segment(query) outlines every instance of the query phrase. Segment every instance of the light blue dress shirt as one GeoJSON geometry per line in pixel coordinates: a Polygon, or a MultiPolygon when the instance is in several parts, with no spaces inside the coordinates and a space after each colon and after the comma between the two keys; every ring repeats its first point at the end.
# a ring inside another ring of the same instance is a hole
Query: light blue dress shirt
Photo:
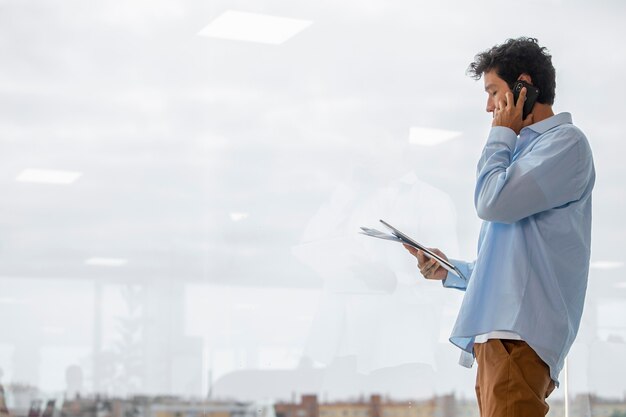
{"type": "Polygon", "coordinates": [[[519,138],[510,128],[492,127],[478,165],[475,204],[479,218],[484,219],[479,238],[477,259],[472,263],[450,260],[465,274],[465,280],[450,273],[443,282],[443,286],[466,291],[450,341],[466,352],[473,352],[474,336],[494,331],[511,331],[520,335],[550,367],[551,378],[558,384],[558,376],[578,330],[586,292],[590,255],[591,225],[591,193],[596,179],[591,149],[584,134],[573,125],[570,113],[561,113],[522,129],[519,138]]]}

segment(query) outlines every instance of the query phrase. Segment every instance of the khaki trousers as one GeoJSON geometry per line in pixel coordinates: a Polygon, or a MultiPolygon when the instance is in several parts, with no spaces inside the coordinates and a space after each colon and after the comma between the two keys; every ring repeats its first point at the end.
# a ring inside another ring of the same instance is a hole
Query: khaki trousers
{"type": "Polygon", "coordinates": [[[549,368],[526,342],[518,340],[496,339],[491,339],[484,343],[478,343],[473,346],[478,366],[476,384],[476,393],[481,417],[544,417],[550,408],[545,401],[553,390],[555,386],[550,377],[549,368]]]}

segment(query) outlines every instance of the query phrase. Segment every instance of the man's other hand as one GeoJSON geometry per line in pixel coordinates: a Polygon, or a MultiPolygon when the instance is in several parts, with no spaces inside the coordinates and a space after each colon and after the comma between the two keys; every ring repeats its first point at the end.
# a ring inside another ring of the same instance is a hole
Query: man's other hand
{"type": "MultiPolygon", "coordinates": [[[[402,245],[414,256],[418,259],[418,267],[421,273],[426,279],[437,280],[442,280],[446,278],[448,271],[444,268],[435,260],[427,257],[424,252],[406,244],[402,245]]],[[[445,254],[438,249],[434,248],[428,248],[432,251],[446,260],[448,260],[445,254]]]]}

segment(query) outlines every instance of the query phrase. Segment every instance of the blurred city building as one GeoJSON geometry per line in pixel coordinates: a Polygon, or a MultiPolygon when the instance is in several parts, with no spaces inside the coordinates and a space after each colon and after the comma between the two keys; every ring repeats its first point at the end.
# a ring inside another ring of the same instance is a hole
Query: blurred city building
{"type": "Polygon", "coordinates": [[[384,398],[380,395],[375,394],[370,396],[367,400],[363,397],[353,401],[318,402],[317,395],[302,395],[300,403],[279,403],[275,404],[276,417],[438,417],[479,416],[475,401],[457,400],[453,394],[437,396],[424,400],[393,400],[389,398],[384,398]]]}
{"type": "MultiPolygon", "coordinates": [[[[67,398],[60,401],[55,398],[44,399],[44,395],[40,392],[30,390],[37,395],[29,398],[28,407],[7,407],[1,417],[479,417],[479,410],[475,398],[457,397],[454,393],[439,395],[424,399],[393,399],[387,395],[376,394],[343,400],[321,401],[317,394],[301,394],[299,401],[294,394],[291,401],[276,402],[270,399],[259,401],[244,402],[233,398],[216,400],[170,396],[133,396],[125,399],[94,396],[67,398]]],[[[559,398],[548,400],[550,407],[548,417],[626,417],[626,398],[606,398],[591,394],[579,394],[570,400],[567,415],[563,399],[559,398]]],[[[13,387],[7,386],[6,391],[10,392],[13,387]]]]}

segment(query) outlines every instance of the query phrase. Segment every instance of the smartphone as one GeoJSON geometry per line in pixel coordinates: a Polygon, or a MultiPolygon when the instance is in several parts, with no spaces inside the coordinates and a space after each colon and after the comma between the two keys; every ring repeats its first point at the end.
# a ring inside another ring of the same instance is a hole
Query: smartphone
{"type": "Polygon", "coordinates": [[[533,107],[539,94],[539,89],[536,87],[524,81],[519,80],[514,83],[512,90],[513,90],[514,104],[516,104],[520,93],[523,87],[526,87],[527,90],[526,95],[526,100],[524,104],[522,120],[525,120],[527,116],[531,113],[533,107]]]}

